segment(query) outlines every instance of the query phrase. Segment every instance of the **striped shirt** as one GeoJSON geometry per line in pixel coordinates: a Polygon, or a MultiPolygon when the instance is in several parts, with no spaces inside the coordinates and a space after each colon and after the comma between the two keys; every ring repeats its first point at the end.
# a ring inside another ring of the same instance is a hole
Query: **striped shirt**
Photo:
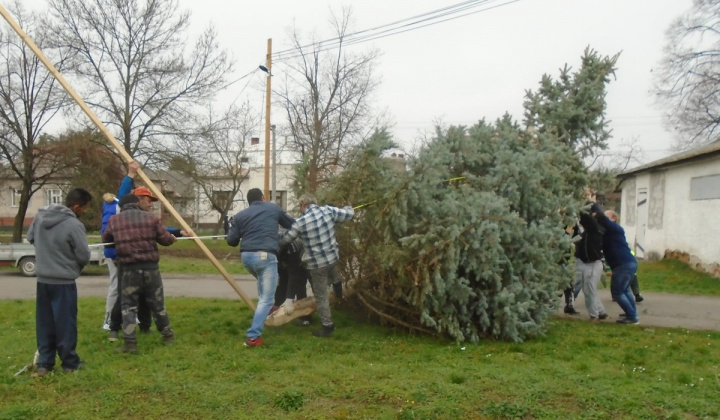
{"type": "Polygon", "coordinates": [[[354,210],[349,206],[341,209],[333,206],[318,206],[314,204],[310,204],[302,215],[282,237],[280,241],[281,246],[291,242],[298,237],[302,239],[305,249],[303,260],[307,265],[307,269],[316,269],[325,267],[337,262],[339,258],[339,249],[336,239],[336,223],[341,223],[351,219],[354,215],[354,210]]]}

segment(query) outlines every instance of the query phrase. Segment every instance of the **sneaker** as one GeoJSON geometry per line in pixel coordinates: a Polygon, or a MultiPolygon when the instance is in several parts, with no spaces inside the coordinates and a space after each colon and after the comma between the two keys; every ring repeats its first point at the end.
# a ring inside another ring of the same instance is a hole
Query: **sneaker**
{"type": "Polygon", "coordinates": [[[598,317],[591,316],[590,318],[590,322],[594,322],[593,323],[599,322],[598,317]]]}
{"type": "Polygon", "coordinates": [[[636,303],[640,303],[640,302],[644,301],[644,296],[643,298],[640,294],[636,294],[638,295],[635,295],[635,301],[636,303]]]}
{"type": "Polygon", "coordinates": [[[564,313],[567,314],[574,315],[578,315],[579,313],[579,312],[575,310],[573,306],[569,305],[566,305],[564,309],[564,313]]]}
{"type": "Polygon", "coordinates": [[[603,313],[599,314],[598,318],[601,320],[607,319],[608,318],[608,314],[606,313],[603,313]]]}
{"type": "Polygon", "coordinates": [[[315,336],[318,337],[330,337],[333,335],[334,329],[335,329],[334,324],[328,325],[330,326],[323,325],[321,329],[315,330],[311,333],[315,336]]]}
{"type": "Polygon", "coordinates": [[[106,331],[110,331],[110,327],[109,323],[104,323],[102,327],[102,329],[106,331]]]}
{"type": "Polygon", "coordinates": [[[627,318],[627,314],[623,313],[622,313],[618,315],[620,316],[618,317],[623,318],[627,318]]]}
{"type": "Polygon", "coordinates": [[[117,342],[119,338],[119,332],[117,331],[110,331],[108,335],[108,341],[113,342],[117,342]]]}
{"type": "Polygon", "coordinates": [[[39,367],[36,372],[32,373],[31,377],[36,378],[41,378],[47,375],[51,372],[51,370],[43,367],[39,367]]]}
{"type": "Polygon", "coordinates": [[[249,347],[256,347],[260,346],[264,344],[264,340],[260,337],[254,338],[256,339],[247,338],[244,344],[244,346],[249,347]]]}
{"type": "Polygon", "coordinates": [[[625,317],[616,321],[617,323],[627,325],[635,325],[639,324],[639,320],[633,320],[629,318],[625,317]]]}
{"type": "Polygon", "coordinates": [[[272,316],[271,315],[279,310],[279,306],[273,306],[268,314],[268,316],[272,316]]]}
{"type": "Polygon", "coordinates": [[[174,335],[172,334],[168,335],[163,335],[162,337],[162,341],[164,345],[172,345],[174,342],[174,335]]]}
{"type": "Polygon", "coordinates": [[[67,374],[74,373],[75,371],[84,369],[85,363],[82,361],[81,360],[76,368],[65,368],[63,369],[63,373],[67,374]]]}

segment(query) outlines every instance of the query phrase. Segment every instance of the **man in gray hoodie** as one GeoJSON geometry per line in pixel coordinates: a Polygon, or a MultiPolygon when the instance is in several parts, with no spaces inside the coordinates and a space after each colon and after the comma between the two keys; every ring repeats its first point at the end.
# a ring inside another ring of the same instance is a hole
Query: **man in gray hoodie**
{"type": "Polygon", "coordinates": [[[81,367],[81,361],[76,351],[77,339],[77,290],[76,281],[83,267],[89,262],[90,256],[84,225],[77,219],[87,211],[92,196],[88,191],[76,187],[66,195],[65,206],[53,205],[41,208],[27,231],[27,240],[35,246],[37,275],[36,316],[36,330],[37,348],[39,353],[38,370],[33,376],[43,377],[53,370],[57,352],[65,373],[71,373],[81,367]]]}

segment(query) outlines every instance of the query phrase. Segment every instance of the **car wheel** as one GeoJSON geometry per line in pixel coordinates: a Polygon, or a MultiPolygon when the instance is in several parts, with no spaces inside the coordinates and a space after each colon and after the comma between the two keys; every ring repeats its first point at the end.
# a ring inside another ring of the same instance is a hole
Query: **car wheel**
{"type": "Polygon", "coordinates": [[[36,276],[36,262],[34,257],[25,257],[20,260],[19,265],[21,272],[24,276],[32,277],[36,276]]]}

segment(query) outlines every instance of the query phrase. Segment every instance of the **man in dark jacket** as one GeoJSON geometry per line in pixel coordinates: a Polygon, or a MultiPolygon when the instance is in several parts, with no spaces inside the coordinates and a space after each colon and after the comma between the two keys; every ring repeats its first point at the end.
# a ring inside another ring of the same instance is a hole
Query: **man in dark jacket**
{"type": "Polygon", "coordinates": [[[162,224],[159,218],[148,211],[153,200],[158,200],[148,191],[144,196],[146,187],[138,187],[134,194],[124,197],[120,213],[110,218],[108,225],[102,237],[103,242],[113,242],[116,249],[117,258],[122,267],[122,277],[120,281],[122,285],[121,296],[123,343],[122,352],[137,353],[136,325],[138,300],[144,297],[152,313],[157,327],[161,332],[165,345],[173,342],[174,336],[164,303],[163,285],[158,266],[159,258],[158,243],[167,247],[177,240],[162,224]],[[145,199],[139,197],[137,190],[143,188],[140,192],[145,199]]]}
{"type": "Polygon", "coordinates": [[[575,250],[576,284],[580,282],[585,299],[585,304],[591,321],[601,320],[608,317],[603,304],[598,295],[598,286],[603,275],[602,254],[602,244],[604,229],[590,213],[602,212],[600,208],[595,202],[595,192],[591,190],[586,190],[587,203],[590,207],[590,211],[583,211],[580,216],[580,220],[576,228],[576,234],[580,235],[579,239],[575,244],[575,250]]]}
{"type": "Polygon", "coordinates": [[[81,360],[76,351],[77,341],[77,288],[76,281],[83,267],[89,262],[90,256],[84,225],[77,219],[86,212],[92,197],[85,189],[75,188],[66,195],[65,206],[53,205],[41,208],[27,231],[27,240],[36,247],[37,282],[36,311],[36,328],[37,348],[39,353],[38,370],[33,376],[43,377],[53,370],[57,353],[61,360],[64,372],[69,373],[81,367],[81,360]]]}
{"type": "Polygon", "coordinates": [[[639,324],[638,316],[634,298],[630,286],[631,281],[637,270],[637,262],[627,243],[624,229],[610,218],[618,220],[617,213],[610,210],[604,213],[600,211],[595,213],[598,220],[605,229],[605,233],[603,237],[603,250],[606,261],[612,270],[611,285],[611,294],[614,299],[624,311],[624,317],[616,322],[624,324],[639,324]]]}
{"type": "Polygon", "coordinates": [[[247,332],[246,346],[254,347],[262,345],[264,341],[260,336],[263,330],[265,321],[273,305],[275,291],[277,287],[278,277],[278,262],[277,257],[279,249],[278,232],[278,225],[288,229],[295,221],[281,207],[274,203],[265,201],[265,197],[260,189],[254,188],[248,191],[247,196],[249,207],[239,212],[232,218],[226,239],[227,244],[231,246],[241,245],[241,256],[243,265],[257,280],[259,299],[252,323],[247,332]]]}

